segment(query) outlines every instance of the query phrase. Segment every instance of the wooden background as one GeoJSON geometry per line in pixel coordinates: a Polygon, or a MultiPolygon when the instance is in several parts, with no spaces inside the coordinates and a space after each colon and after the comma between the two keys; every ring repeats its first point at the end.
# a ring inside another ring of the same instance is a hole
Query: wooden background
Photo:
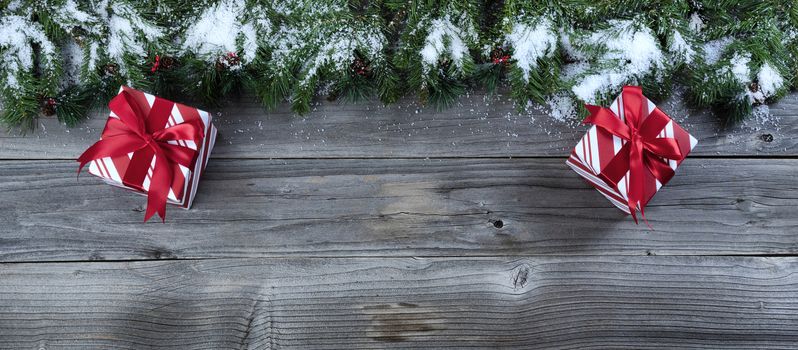
{"type": "Polygon", "coordinates": [[[771,120],[754,120],[727,129],[708,113],[686,109],[675,99],[661,103],[662,108],[701,141],[674,178],[646,209],[654,231],[636,225],[564,165],[568,152],[587,128],[551,120],[543,107],[519,114],[505,97],[471,93],[452,108],[438,112],[407,99],[388,107],[373,103],[347,104],[319,101],[310,116],[293,116],[286,106],[268,113],[247,98],[232,101],[215,116],[221,134],[191,211],[169,207],[165,225],[154,219],[142,225],[145,198],[107,185],[87,174],[76,181],[76,157],[98,138],[105,118],[102,112],[73,130],[44,119],[33,134],[0,133],[0,349],[145,349],[508,348],[694,348],[709,349],[798,348],[798,93],[771,107],[771,120]]]}

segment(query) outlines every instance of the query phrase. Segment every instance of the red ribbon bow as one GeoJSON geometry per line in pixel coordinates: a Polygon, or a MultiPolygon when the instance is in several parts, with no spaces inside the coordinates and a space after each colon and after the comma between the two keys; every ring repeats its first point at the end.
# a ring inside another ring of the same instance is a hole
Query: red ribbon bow
{"type": "Polygon", "coordinates": [[[144,222],[157,212],[164,222],[168,194],[173,181],[174,169],[177,164],[193,169],[198,152],[190,148],[167,143],[168,141],[187,140],[194,141],[197,145],[201,144],[204,126],[200,120],[195,119],[166,128],[164,128],[175,103],[156,97],[151,108],[144,98],[137,99],[125,86],[123,91],[109,102],[109,107],[119,118],[109,117],[100,140],[86,150],[77,160],[80,164],[78,175],[86,164],[96,159],[121,156],[134,152],[122,179],[124,185],[144,191],[143,184],[154,156],[155,162],[147,194],[148,199],[144,222]]]}
{"type": "Polygon", "coordinates": [[[591,114],[582,123],[593,124],[622,139],[627,141],[609,163],[603,168],[602,175],[618,191],[618,183],[629,171],[629,187],[627,193],[629,212],[637,224],[636,210],[640,209],[641,217],[645,220],[644,209],[645,179],[647,171],[663,184],[670,180],[675,172],[663,158],[678,160],[684,158],[676,138],[659,138],[658,135],[671,119],[656,107],[653,111],[648,111],[648,100],[643,96],[641,87],[633,86],[625,86],[622,93],[624,121],[616,115],[611,109],[597,106],[585,105],[591,114]]]}

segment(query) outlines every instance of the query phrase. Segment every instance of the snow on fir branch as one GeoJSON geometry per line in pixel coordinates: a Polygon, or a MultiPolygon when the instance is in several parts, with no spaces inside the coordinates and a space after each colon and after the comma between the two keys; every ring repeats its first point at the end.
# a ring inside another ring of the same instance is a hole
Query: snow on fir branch
{"type": "Polygon", "coordinates": [[[223,0],[202,12],[201,16],[189,20],[190,24],[185,32],[181,50],[185,54],[194,54],[211,62],[217,61],[219,57],[231,52],[241,52],[241,56],[247,63],[254,60],[259,44],[259,39],[270,36],[271,24],[264,8],[258,5],[247,7],[243,2],[231,0],[223,0]]]}
{"type": "MultiPolygon", "coordinates": [[[[99,13],[102,24],[108,32],[107,44],[104,48],[109,60],[119,64],[121,74],[126,75],[128,67],[125,63],[125,56],[131,56],[140,58],[148,56],[146,44],[155,42],[162,38],[163,32],[161,28],[143,18],[140,13],[130,4],[119,1],[105,0],[99,2],[96,6],[100,9],[99,13]]],[[[93,67],[95,63],[90,61],[89,65],[93,67]]],[[[100,28],[96,30],[102,32],[100,28]]]]}
{"type": "Polygon", "coordinates": [[[523,73],[523,77],[526,82],[529,78],[530,70],[537,68],[538,64],[538,60],[552,57],[557,53],[558,33],[548,18],[542,18],[534,24],[526,23],[520,20],[514,23],[510,32],[505,36],[506,44],[513,49],[513,57],[516,61],[516,65],[523,73]]]}
{"type": "Polygon", "coordinates": [[[759,89],[765,98],[776,96],[784,87],[784,79],[778,71],[772,67],[769,62],[765,62],[762,66],[757,74],[757,81],[759,89]]]}
{"type": "Polygon", "coordinates": [[[574,57],[586,57],[592,66],[582,75],[577,78],[574,85],[571,89],[579,99],[589,104],[599,104],[599,98],[610,95],[624,85],[639,85],[647,75],[656,81],[660,81],[664,72],[666,57],[658,45],[657,39],[649,28],[640,25],[630,20],[609,21],[610,27],[590,34],[584,37],[577,38],[583,46],[589,49],[575,54],[571,52],[568,54],[574,57]]]}
{"type": "Polygon", "coordinates": [[[668,51],[672,54],[677,56],[679,60],[686,64],[692,63],[694,59],[697,54],[695,50],[686,40],[679,30],[675,30],[670,38],[668,47],[668,51]]]}
{"type": "Polygon", "coordinates": [[[320,68],[328,65],[336,72],[344,72],[349,66],[354,53],[359,52],[368,57],[377,58],[382,54],[385,41],[383,34],[376,28],[358,28],[344,27],[339,30],[335,30],[323,38],[319,38],[321,42],[314,56],[306,62],[303,72],[304,78],[299,85],[306,85],[312,78],[316,76],[320,68]]]}
{"type": "Polygon", "coordinates": [[[406,87],[419,93],[423,101],[436,105],[441,108],[451,105],[457,96],[465,93],[465,84],[475,71],[475,61],[470,52],[479,45],[478,23],[475,12],[476,3],[472,1],[431,3],[412,10],[415,15],[408,15],[399,40],[400,46],[393,60],[398,68],[406,73],[406,87]]]}
{"type": "Polygon", "coordinates": [[[468,60],[472,60],[469,54],[469,46],[473,47],[473,43],[477,41],[477,35],[476,31],[465,14],[462,13],[457,15],[447,14],[442,18],[427,18],[419,22],[418,30],[426,29],[427,33],[424,40],[424,44],[420,51],[424,72],[428,73],[444,60],[450,59],[455,67],[461,71],[468,60]]]}
{"type": "Polygon", "coordinates": [[[579,0],[567,6],[554,2],[451,0],[412,2],[393,1],[303,0],[268,1],[256,0],[169,0],[144,2],[129,0],[0,0],[0,100],[4,106],[0,118],[8,126],[29,126],[41,115],[54,114],[69,125],[80,119],[85,108],[106,102],[120,84],[130,84],[157,94],[203,101],[208,104],[221,103],[233,91],[250,91],[270,107],[288,101],[299,114],[308,111],[313,98],[324,93],[331,99],[353,100],[376,97],[388,103],[403,95],[417,93],[424,102],[448,106],[469,88],[493,88],[504,83],[521,108],[531,101],[548,105],[553,119],[566,120],[582,117],[584,103],[601,104],[627,84],[642,85],[655,100],[666,97],[677,84],[685,87],[685,98],[696,107],[716,109],[720,118],[739,120],[786,95],[798,82],[798,3],[770,0],[635,2],[616,0],[593,2],[579,0]]]}
{"type": "Polygon", "coordinates": [[[4,89],[16,94],[21,93],[20,79],[22,74],[34,74],[34,54],[33,45],[38,45],[40,59],[43,65],[42,69],[52,69],[52,65],[55,59],[56,51],[54,44],[49,40],[40,24],[29,20],[30,15],[23,16],[17,15],[9,15],[0,19],[0,49],[2,53],[2,61],[0,67],[4,73],[4,89]]]}
{"type": "Polygon", "coordinates": [[[714,40],[705,43],[703,47],[704,53],[705,53],[704,60],[706,64],[714,64],[718,62],[726,49],[734,40],[732,37],[727,36],[714,40]]]}
{"type": "Polygon", "coordinates": [[[320,87],[325,86],[328,91],[332,92],[331,86],[352,86],[353,65],[357,62],[365,62],[361,74],[380,70],[386,64],[385,45],[388,43],[377,8],[366,8],[356,15],[350,11],[347,2],[342,0],[324,1],[311,5],[302,1],[293,0],[274,5],[273,12],[277,14],[274,23],[278,23],[273,34],[263,46],[266,51],[270,53],[270,59],[263,69],[266,76],[273,81],[264,89],[260,90],[270,105],[281,98],[290,101],[296,112],[305,112],[320,87]],[[273,91],[279,96],[269,96],[273,91]],[[284,92],[290,86],[292,92],[284,92]]]}

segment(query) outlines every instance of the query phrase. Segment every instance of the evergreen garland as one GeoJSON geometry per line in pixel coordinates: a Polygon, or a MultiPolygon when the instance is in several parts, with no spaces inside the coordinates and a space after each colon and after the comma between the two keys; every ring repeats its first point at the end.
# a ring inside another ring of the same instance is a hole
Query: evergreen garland
{"type": "Polygon", "coordinates": [[[492,91],[505,81],[520,108],[533,101],[551,106],[556,118],[577,118],[583,114],[582,103],[605,104],[627,84],[642,85],[647,95],[658,100],[667,96],[676,84],[685,86],[690,104],[715,110],[723,120],[737,121],[751,115],[754,107],[776,101],[798,85],[798,2],[778,0],[689,0],[655,1],[624,0],[502,1],[472,0],[289,0],[274,2],[258,0],[161,0],[0,0],[0,120],[10,127],[33,128],[37,117],[53,115],[70,127],[86,116],[88,109],[107,102],[123,83],[171,99],[196,101],[207,106],[221,105],[229,94],[245,91],[257,96],[267,108],[287,100],[297,113],[306,113],[314,96],[325,94],[328,98],[349,101],[376,98],[388,104],[408,93],[418,94],[421,100],[442,108],[451,104],[472,85],[492,91]]]}

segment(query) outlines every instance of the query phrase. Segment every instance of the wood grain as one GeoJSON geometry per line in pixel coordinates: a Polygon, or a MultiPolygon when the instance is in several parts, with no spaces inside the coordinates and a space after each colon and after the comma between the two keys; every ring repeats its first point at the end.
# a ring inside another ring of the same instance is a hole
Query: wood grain
{"type": "MultiPolygon", "coordinates": [[[[543,106],[533,106],[521,114],[506,96],[486,96],[479,92],[460,99],[456,106],[439,112],[420,105],[408,97],[397,104],[385,107],[372,102],[356,104],[342,104],[320,100],[308,115],[302,117],[292,114],[286,104],[273,111],[266,111],[250,98],[233,99],[216,117],[221,136],[212,156],[219,158],[327,158],[354,157],[383,158],[406,157],[479,157],[566,156],[587,128],[575,125],[576,121],[566,123],[554,121],[543,106]]],[[[749,155],[798,156],[798,141],[793,135],[798,134],[798,93],[794,93],[769,109],[775,122],[762,122],[752,119],[744,125],[724,127],[716,116],[706,112],[692,111],[683,106],[678,97],[660,104],[664,110],[701,141],[694,151],[694,155],[749,155]]],[[[77,128],[67,129],[53,120],[42,119],[37,132],[23,137],[16,133],[0,132],[0,159],[74,159],[98,139],[108,113],[103,109],[77,128]]]]}
{"type": "Polygon", "coordinates": [[[189,212],[170,205],[166,225],[155,219],[142,225],[144,197],[112,187],[89,175],[75,179],[76,163],[69,161],[1,161],[0,169],[0,261],[36,261],[234,257],[325,256],[399,256],[580,255],[795,254],[798,250],[798,181],[798,159],[692,159],[682,164],[676,177],[650,203],[646,212],[654,231],[635,223],[574,174],[561,159],[457,159],[241,160],[213,160],[204,175],[194,207],[189,212]]]}
{"type": "Polygon", "coordinates": [[[621,349],[664,348],[739,349],[789,349],[798,345],[798,262],[797,258],[708,257],[533,257],[512,259],[407,258],[337,259],[226,259],[194,261],[0,264],[0,348],[9,349],[223,349],[327,349],[442,348],[571,349],[594,348],[621,349]]]}
{"type": "Polygon", "coordinates": [[[441,113],[406,99],[395,105],[318,103],[310,115],[298,118],[284,106],[271,113],[245,98],[234,100],[216,116],[221,135],[191,211],[169,207],[167,222],[141,223],[145,198],[107,185],[88,175],[76,180],[74,158],[98,138],[105,119],[103,110],[78,128],[68,129],[44,118],[36,132],[26,136],[0,131],[0,349],[329,349],[442,348],[571,349],[594,348],[798,349],[798,148],[798,92],[772,107],[769,121],[751,119],[744,125],[726,128],[711,114],[689,110],[675,99],[661,103],[662,108],[701,140],[698,147],[646,210],[655,232],[635,224],[564,165],[565,156],[586,128],[551,120],[540,105],[520,114],[505,96],[491,97],[475,92],[441,113]]]}

